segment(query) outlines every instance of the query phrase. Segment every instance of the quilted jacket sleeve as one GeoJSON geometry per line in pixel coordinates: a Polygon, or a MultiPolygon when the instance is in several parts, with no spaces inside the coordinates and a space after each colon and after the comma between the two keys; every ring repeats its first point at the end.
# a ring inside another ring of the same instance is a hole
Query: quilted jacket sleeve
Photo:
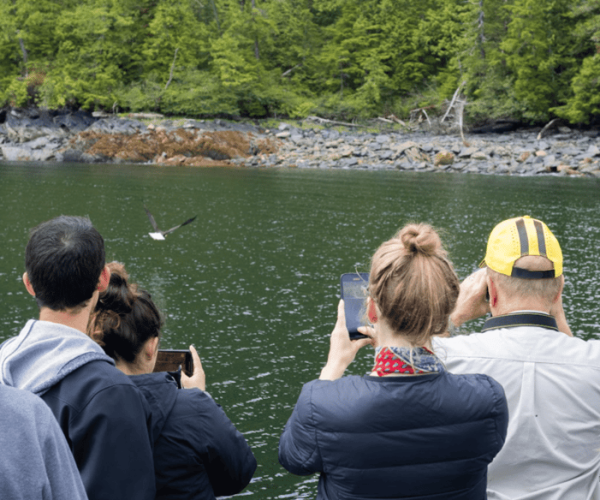
{"type": "Polygon", "coordinates": [[[319,381],[313,381],[304,386],[291,416],[284,429],[279,444],[279,462],[288,471],[297,475],[307,475],[322,471],[323,466],[317,442],[317,431],[314,418],[314,410],[312,398],[314,383],[319,381]]]}
{"type": "Polygon", "coordinates": [[[198,398],[204,398],[203,406],[207,409],[203,412],[203,423],[211,429],[210,433],[211,437],[206,445],[208,452],[208,458],[205,465],[215,496],[233,495],[243,490],[249,483],[257,467],[257,463],[250,447],[243,436],[234,426],[220,406],[213,401],[211,397],[200,391],[193,391],[198,398]]]}

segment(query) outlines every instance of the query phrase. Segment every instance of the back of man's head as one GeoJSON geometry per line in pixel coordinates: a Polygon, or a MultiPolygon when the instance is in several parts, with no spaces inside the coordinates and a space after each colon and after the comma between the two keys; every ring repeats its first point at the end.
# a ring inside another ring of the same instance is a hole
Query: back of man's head
{"type": "Polygon", "coordinates": [[[87,218],[70,216],[61,216],[36,226],[31,230],[30,238],[26,247],[25,264],[28,277],[35,294],[39,306],[58,311],[76,308],[83,305],[92,297],[105,264],[105,254],[103,238],[87,218]]]}
{"type": "Polygon", "coordinates": [[[561,289],[562,277],[562,253],[558,241],[546,225],[541,221],[525,216],[506,220],[497,225],[492,231],[488,240],[486,255],[482,265],[487,266],[489,275],[493,278],[496,285],[504,291],[507,296],[516,301],[526,298],[535,300],[549,307],[561,289]]]}

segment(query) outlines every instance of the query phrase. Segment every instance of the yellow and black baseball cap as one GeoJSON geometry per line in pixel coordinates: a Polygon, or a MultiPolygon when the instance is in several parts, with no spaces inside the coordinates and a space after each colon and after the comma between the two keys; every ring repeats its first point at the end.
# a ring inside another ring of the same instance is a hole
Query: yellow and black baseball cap
{"type": "Polygon", "coordinates": [[[485,258],[480,265],[480,268],[486,266],[495,271],[504,275],[527,279],[539,279],[559,277],[563,271],[563,261],[561,249],[557,240],[544,222],[524,216],[506,220],[498,224],[492,231],[489,236],[485,258]],[[515,261],[524,256],[544,256],[554,264],[554,270],[542,271],[531,271],[514,266],[515,261]]]}

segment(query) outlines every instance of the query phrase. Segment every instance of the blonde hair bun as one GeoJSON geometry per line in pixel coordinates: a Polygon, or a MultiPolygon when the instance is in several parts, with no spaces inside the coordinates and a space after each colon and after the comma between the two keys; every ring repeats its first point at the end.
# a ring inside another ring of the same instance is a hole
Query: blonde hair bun
{"type": "Polygon", "coordinates": [[[456,304],[460,284],[438,234],[432,227],[426,224],[409,224],[401,230],[391,239],[383,243],[373,255],[369,280],[369,294],[379,308],[381,318],[385,319],[391,328],[399,333],[413,345],[423,346],[431,336],[441,334],[446,330],[449,316],[456,304]]]}
{"type": "Polygon", "coordinates": [[[404,246],[405,250],[413,254],[421,254],[429,256],[436,255],[445,254],[442,245],[441,239],[431,226],[424,224],[409,224],[402,229],[398,236],[404,246]]]}

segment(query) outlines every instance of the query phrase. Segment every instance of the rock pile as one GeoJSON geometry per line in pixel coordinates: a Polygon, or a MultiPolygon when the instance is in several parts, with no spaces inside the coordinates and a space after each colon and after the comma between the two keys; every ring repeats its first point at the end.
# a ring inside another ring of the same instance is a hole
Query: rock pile
{"type": "Polygon", "coordinates": [[[216,120],[209,122],[190,120],[182,120],[179,124],[163,119],[159,125],[151,124],[147,126],[142,122],[134,119],[106,117],[96,118],[84,112],[63,115],[46,112],[38,113],[31,110],[23,111],[11,110],[0,116],[0,148],[4,161],[46,161],[124,163],[146,163],[168,165],[205,166],[230,166],[232,158],[241,159],[259,154],[269,154],[277,151],[277,141],[271,137],[264,136],[258,128],[251,125],[216,120]]]}
{"type": "Polygon", "coordinates": [[[576,131],[562,126],[555,134],[538,141],[537,130],[518,130],[503,134],[471,135],[464,142],[456,136],[434,134],[425,130],[410,132],[371,133],[330,129],[302,129],[282,122],[277,130],[266,130],[250,124],[223,121],[159,120],[148,125],[131,118],[96,117],[84,112],[71,113],[30,110],[22,111],[8,110],[0,112],[0,148],[3,160],[127,163],[147,163],[159,165],[276,167],[402,170],[428,172],[446,171],[487,174],[524,175],[546,174],[600,177],[600,149],[597,131],[576,131]]]}
{"type": "Polygon", "coordinates": [[[467,144],[456,136],[442,135],[432,135],[425,132],[374,134],[350,132],[340,132],[336,130],[301,130],[284,123],[274,135],[283,142],[277,154],[265,155],[244,160],[238,160],[240,164],[251,166],[273,166],[307,168],[323,168],[409,170],[426,172],[443,171],[487,174],[526,175],[553,173],[561,175],[600,177],[600,150],[598,146],[598,133],[594,131],[581,132],[562,127],[559,133],[537,141],[538,131],[523,130],[500,135],[494,134],[467,137],[467,144]]]}

